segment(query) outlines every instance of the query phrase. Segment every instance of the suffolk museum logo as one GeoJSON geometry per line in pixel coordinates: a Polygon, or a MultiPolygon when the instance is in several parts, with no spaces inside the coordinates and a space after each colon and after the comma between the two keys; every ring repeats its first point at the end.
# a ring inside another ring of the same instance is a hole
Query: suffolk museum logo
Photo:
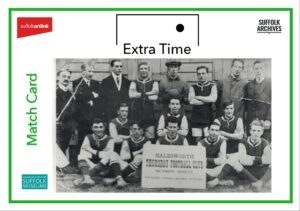
{"type": "Polygon", "coordinates": [[[33,189],[48,189],[48,175],[46,174],[22,174],[22,189],[28,189],[26,190],[33,189]]]}
{"type": "Polygon", "coordinates": [[[17,38],[27,37],[29,36],[41,34],[45,33],[52,32],[52,17],[18,17],[17,20],[17,38]]]}

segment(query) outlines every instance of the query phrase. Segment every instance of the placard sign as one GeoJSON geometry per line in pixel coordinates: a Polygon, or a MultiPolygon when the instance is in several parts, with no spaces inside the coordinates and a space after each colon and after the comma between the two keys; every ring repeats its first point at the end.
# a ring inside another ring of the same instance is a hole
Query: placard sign
{"type": "Polygon", "coordinates": [[[153,145],[149,144],[144,146],[143,153],[142,183],[142,187],[149,188],[179,188],[202,189],[206,189],[206,153],[204,148],[199,146],[181,146],[159,145],[153,145]]]}

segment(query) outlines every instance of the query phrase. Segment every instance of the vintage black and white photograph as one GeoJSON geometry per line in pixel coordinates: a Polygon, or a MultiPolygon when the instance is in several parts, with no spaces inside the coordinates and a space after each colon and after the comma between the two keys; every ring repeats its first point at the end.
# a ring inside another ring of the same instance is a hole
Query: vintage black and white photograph
{"type": "Polygon", "coordinates": [[[69,59],[56,59],[56,97],[55,101],[56,119],[55,161],[56,165],[56,192],[204,192],[271,192],[271,72],[271,59],[249,58],[177,59],[103,59],[99,58],[69,59]]]}

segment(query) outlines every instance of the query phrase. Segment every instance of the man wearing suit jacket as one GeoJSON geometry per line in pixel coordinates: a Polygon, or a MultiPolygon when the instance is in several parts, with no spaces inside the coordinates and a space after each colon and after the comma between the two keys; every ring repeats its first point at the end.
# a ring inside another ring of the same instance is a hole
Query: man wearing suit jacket
{"type": "Polygon", "coordinates": [[[63,153],[66,154],[66,151],[69,146],[70,141],[72,134],[76,128],[74,120],[74,102],[73,98],[71,101],[72,95],[72,94],[69,89],[69,85],[71,76],[71,72],[68,70],[62,70],[57,73],[57,77],[58,81],[56,92],[56,110],[57,124],[56,132],[57,138],[56,140],[57,144],[63,153]]]}
{"type": "Polygon", "coordinates": [[[108,122],[117,116],[118,105],[121,103],[125,103],[128,105],[130,104],[129,95],[129,93],[130,81],[122,75],[123,66],[121,60],[112,60],[110,64],[111,68],[111,75],[104,79],[103,80],[101,85],[102,87],[104,110],[106,119],[107,123],[108,122]]]}
{"type": "MultiPolygon", "coordinates": [[[[100,83],[97,81],[92,79],[93,73],[94,68],[92,66],[85,64],[81,64],[82,77],[78,79],[73,81],[73,90],[77,92],[75,96],[75,105],[76,115],[75,117],[77,121],[78,125],[78,144],[72,148],[70,153],[75,153],[76,159],[79,152],[85,136],[91,133],[91,123],[94,118],[98,117],[102,117],[100,105],[100,83]]],[[[77,159],[75,161],[71,161],[72,164],[77,164],[77,159]]]]}

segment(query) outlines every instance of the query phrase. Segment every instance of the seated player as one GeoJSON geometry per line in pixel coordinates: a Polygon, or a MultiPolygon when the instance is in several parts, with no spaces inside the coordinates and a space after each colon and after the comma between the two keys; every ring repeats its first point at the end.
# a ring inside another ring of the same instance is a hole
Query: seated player
{"type": "Polygon", "coordinates": [[[216,122],[221,125],[220,130],[220,138],[221,138],[227,142],[227,146],[226,150],[227,158],[231,159],[233,160],[238,158],[238,145],[243,137],[244,134],[243,123],[242,119],[238,117],[234,116],[234,103],[231,101],[223,103],[223,107],[224,115],[219,118],[215,119],[214,123],[215,122],[216,122]]]}
{"type": "Polygon", "coordinates": [[[202,136],[207,137],[208,135],[208,127],[213,121],[213,112],[212,105],[217,99],[217,90],[216,86],[212,81],[208,81],[208,68],[205,66],[199,66],[196,71],[199,82],[191,86],[189,92],[189,102],[193,107],[190,124],[191,124],[192,135],[194,139],[198,138],[202,138],[202,136]]]}
{"type": "Polygon", "coordinates": [[[151,77],[150,67],[147,62],[141,62],[138,66],[138,78],[130,83],[129,96],[132,100],[131,110],[135,112],[131,112],[131,119],[139,121],[144,129],[145,133],[145,137],[151,140],[155,140],[155,125],[154,106],[154,102],[157,101],[158,97],[159,90],[158,86],[158,82],[153,80],[151,77]]]}
{"type": "Polygon", "coordinates": [[[250,125],[250,137],[243,139],[239,145],[240,162],[235,165],[235,169],[243,178],[248,180],[251,184],[252,188],[256,191],[260,191],[265,184],[270,181],[271,177],[271,150],[269,142],[266,139],[262,138],[264,131],[264,125],[262,121],[254,120],[250,125]]]}
{"type": "Polygon", "coordinates": [[[125,164],[125,168],[123,168],[124,164],[120,166],[122,166],[123,170],[122,171],[122,175],[124,178],[128,176],[132,173],[136,171],[141,165],[142,164],[142,160],[143,148],[144,144],[150,144],[150,142],[147,138],[143,136],[143,128],[141,127],[141,123],[137,121],[135,121],[130,124],[130,130],[131,134],[130,138],[126,139],[123,143],[121,154],[121,158],[126,161],[125,164]]]}
{"type": "MultiPolygon", "coordinates": [[[[92,124],[92,128],[93,133],[86,136],[81,147],[80,153],[78,156],[78,165],[80,169],[81,173],[83,177],[74,181],[74,185],[77,187],[86,187],[93,186],[96,182],[90,177],[99,174],[101,170],[105,167],[109,167],[112,173],[116,177],[114,178],[117,183],[117,188],[122,188],[128,184],[122,179],[120,166],[118,162],[118,156],[114,151],[114,141],[112,138],[105,134],[106,125],[103,120],[96,118],[92,124]]],[[[102,181],[105,182],[105,179],[102,181]]]]}
{"type": "Polygon", "coordinates": [[[185,136],[179,134],[178,129],[179,131],[179,119],[173,116],[171,116],[166,118],[166,131],[164,136],[159,137],[156,143],[156,144],[167,145],[183,145],[188,146],[188,142],[185,136]]]}
{"type": "Polygon", "coordinates": [[[167,127],[166,120],[167,118],[172,117],[176,118],[178,122],[179,125],[178,134],[182,136],[186,137],[188,133],[188,123],[186,115],[182,112],[180,111],[181,105],[180,99],[176,97],[172,97],[174,98],[170,98],[169,105],[169,111],[166,113],[164,113],[160,116],[157,129],[157,135],[160,137],[164,137],[166,134],[167,130],[166,125],[167,127]]]}
{"type": "MultiPolygon", "coordinates": [[[[209,188],[211,185],[209,180],[211,180],[217,177],[221,172],[226,162],[226,141],[222,140],[220,137],[220,126],[218,123],[214,122],[209,126],[208,130],[209,136],[203,139],[199,142],[198,141],[198,145],[203,146],[206,150],[207,165],[206,166],[207,182],[209,188]]],[[[221,180],[223,181],[219,181],[220,186],[221,185],[233,185],[232,181],[221,180]]]]}
{"type": "Polygon", "coordinates": [[[240,178],[246,179],[251,182],[251,185],[254,191],[260,191],[264,184],[270,181],[271,177],[271,149],[268,141],[261,137],[263,133],[264,127],[263,123],[255,119],[250,126],[250,136],[242,140],[239,144],[239,159],[232,161],[228,160],[222,171],[217,178],[211,181],[210,186],[213,187],[219,184],[220,180],[227,176],[229,174],[235,171],[240,178]]]}
{"type": "Polygon", "coordinates": [[[129,108],[127,104],[123,103],[122,102],[119,106],[117,113],[118,115],[116,118],[112,119],[110,123],[109,124],[109,132],[110,136],[114,139],[115,143],[114,151],[118,153],[120,155],[122,144],[124,140],[129,138],[130,137],[129,126],[128,114],[129,108]]]}

